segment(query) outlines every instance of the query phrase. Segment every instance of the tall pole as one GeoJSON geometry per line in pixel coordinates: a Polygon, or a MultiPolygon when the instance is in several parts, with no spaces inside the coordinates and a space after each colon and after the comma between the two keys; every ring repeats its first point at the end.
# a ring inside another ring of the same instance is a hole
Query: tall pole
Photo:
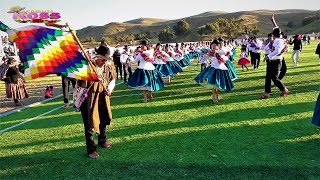
{"type": "Polygon", "coordinates": [[[279,28],[275,20],[274,15],[274,13],[271,18],[271,20],[274,26],[274,28],[278,28],[277,27],[279,28]]]}

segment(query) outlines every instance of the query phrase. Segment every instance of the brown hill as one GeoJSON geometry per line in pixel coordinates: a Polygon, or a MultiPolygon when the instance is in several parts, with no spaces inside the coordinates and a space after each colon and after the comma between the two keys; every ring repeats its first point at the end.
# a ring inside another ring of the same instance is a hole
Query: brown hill
{"type": "MultiPolygon", "coordinates": [[[[271,15],[274,14],[277,22],[284,32],[288,34],[292,34],[298,30],[303,28],[301,25],[302,20],[306,17],[314,15],[320,16],[319,15],[320,10],[316,11],[293,9],[287,10],[281,10],[275,11],[267,10],[245,11],[235,12],[231,13],[219,12],[207,12],[197,15],[184,18],[191,26],[191,30],[192,38],[194,41],[198,40],[195,34],[196,30],[200,27],[219,18],[228,18],[243,19],[247,20],[248,24],[256,23],[258,28],[260,32],[257,34],[260,36],[264,36],[271,31],[272,27],[270,19],[271,15]],[[286,27],[290,21],[294,22],[295,26],[293,27],[286,27]]],[[[138,34],[146,32],[150,32],[150,36],[156,37],[160,30],[168,27],[172,28],[180,19],[172,20],[168,20],[152,18],[141,18],[133,20],[122,23],[110,23],[103,26],[91,26],[78,30],[77,33],[80,39],[88,37],[94,37],[97,41],[103,37],[113,37],[126,35],[133,34],[138,34]]],[[[316,25],[318,23],[313,23],[316,25]]],[[[187,38],[190,40],[190,37],[187,38]]]]}

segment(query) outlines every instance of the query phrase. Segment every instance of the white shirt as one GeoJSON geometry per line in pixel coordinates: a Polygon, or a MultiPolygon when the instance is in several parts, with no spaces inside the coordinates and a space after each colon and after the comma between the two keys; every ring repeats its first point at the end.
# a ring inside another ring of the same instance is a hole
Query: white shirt
{"type": "MultiPolygon", "coordinates": [[[[220,64],[218,60],[215,56],[213,57],[209,56],[209,57],[211,61],[211,67],[214,67],[215,69],[228,70],[228,69],[225,64],[226,63],[222,63],[220,64]]],[[[218,53],[221,57],[225,59],[226,56],[224,54],[226,53],[222,50],[219,50],[215,53],[218,53]]]]}
{"type": "MultiPolygon", "coordinates": [[[[167,63],[162,60],[164,59],[159,58],[156,56],[155,58],[154,56],[154,60],[153,64],[165,64],[167,63]]],[[[163,51],[159,51],[163,54],[161,55],[165,57],[165,61],[168,56],[169,58],[169,55],[163,51]]]]}
{"type": "Polygon", "coordinates": [[[269,54],[268,56],[269,60],[275,60],[279,59],[282,60],[283,58],[283,53],[280,52],[283,50],[284,50],[285,46],[284,40],[280,38],[276,38],[273,43],[274,51],[269,54]]]}
{"type": "MultiPolygon", "coordinates": [[[[138,54],[134,60],[133,62],[138,62],[138,61],[140,62],[138,67],[139,69],[148,70],[154,70],[155,68],[155,67],[152,63],[145,60],[144,59],[141,55],[142,54],[138,54]]],[[[149,51],[148,50],[143,52],[147,57],[148,57],[152,59],[153,59],[153,54],[149,51]]]]}
{"type": "Polygon", "coordinates": [[[244,52],[242,52],[240,56],[240,59],[245,58],[247,58],[246,53],[244,52]]]}
{"type": "MultiPolygon", "coordinates": [[[[165,52],[165,54],[169,55],[167,57],[166,55],[166,59],[167,63],[169,61],[173,61],[175,60],[171,57],[170,56],[169,54],[165,52]]],[[[175,53],[171,51],[168,52],[172,53],[172,55],[173,57],[175,53]]]]}
{"type": "Polygon", "coordinates": [[[123,51],[125,52],[121,53],[120,58],[120,62],[122,63],[126,63],[128,59],[129,60],[132,61],[135,59],[132,57],[133,56],[128,53],[129,52],[123,51]]]}
{"type": "Polygon", "coordinates": [[[251,50],[256,53],[261,53],[262,43],[260,40],[257,40],[257,42],[253,42],[253,43],[256,47],[251,50]]]}
{"type": "Polygon", "coordinates": [[[271,52],[270,47],[269,49],[270,43],[270,42],[262,48],[264,49],[266,55],[270,54],[271,52]]]}
{"type": "Polygon", "coordinates": [[[227,46],[223,46],[222,49],[225,53],[224,55],[229,52],[229,55],[233,55],[233,54],[229,47],[227,46]]]}
{"type": "Polygon", "coordinates": [[[178,61],[180,61],[184,58],[183,53],[180,49],[179,50],[182,54],[181,56],[180,54],[175,52],[173,56],[174,59],[178,61]]]}
{"type": "Polygon", "coordinates": [[[187,48],[183,48],[183,54],[186,55],[184,54],[189,54],[189,50],[188,52],[187,48]]]}
{"type": "Polygon", "coordinates": [[[217,53],[226,61],[230,59],[228,58],[230,57],[226,56],[227,52],[229,52],[231,56],[232,53],[233,52],[231,52],[226,48],[221,47],[223,48],[218,50],[217,49],[217,53]]]}

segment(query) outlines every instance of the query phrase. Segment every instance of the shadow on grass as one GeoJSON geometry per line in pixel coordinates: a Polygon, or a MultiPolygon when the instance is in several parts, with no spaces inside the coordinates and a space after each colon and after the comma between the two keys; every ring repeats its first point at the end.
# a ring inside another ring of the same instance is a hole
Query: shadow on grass
{"type": "MultiPolygon", "coordinates": [[[[285,116],[291,115],[297,113],[301,113],[305,112],[312,111],[315,102],[306,102],[304,103],[299,103],[287,105],[283,105],[271,106],[262,108],[258,108],[242,109],[223,112],[207,116],[201,116],[201,117],[183,121],[179,122],[163,122],[141,125],[125,127],[118,130],[112,130],[112,137],[123,137],[130,136],[138,134],[145,134],[153,132],[161,131],[166,130],[183,128],[202,127],[209,125],[217,125],[225,123],[235,123],[236,127],[238,123],[245,123],[259,119],[274,118],[279,118],[285,116]]],[[[138,113],[134,115],[142,115],[138,113]]]]}
{"type": "MultiPolygon", "coordinates": [[[[320,71],[316,69],[316,70],[299,71],[297,72],[287,72],[284,78],[288,77],[289,76],[304,75],[317,73],[320,71]]],[[[257,75],[259,76],[250,77],[242,78],[238,78],[235,82],[253,81],[255,81],[263,79],[263,80],[265,79],[265,75],[257,75]]]]}
{"type": "MultiPolygon", "coordinates": [[[[318,169],[317,160],[313,163],[302,166],[295,161],[315,160],[318,154],[318,148],[319,142],[315,141],[311,141],[295,143],[278,143],[279,139],[308,134],[305,132],[298,132],[290,131],[289,133],[285,130],[298,127],[302,123],[296,124],[296,121],[290,121],[283,124],[272,124],[261,127],[244,127],[223,129],[219,129],[215,131],[209,130],[184,134],[176,134],[164,137],[157,137],[131,142],[124,141],[107,150],[99,149],[100,158],[96,160],[87,158],[85,152],[85,147],[74,147],[22,155],[4,157],[0,158],[2,178],[7,179],[42,179],[47,177],[51,179],[92,179],[105,179],[195,179],[289,179],[320,179],[320,172],[318,169]]],[[[80,138],[74,137],[65,141],[78,141],[80,138]]],[[[303,122],[307,119],[299,119],[299,122],[303,122]]],[[[30,146],[27,143],[22,145],[30,146]]]]}

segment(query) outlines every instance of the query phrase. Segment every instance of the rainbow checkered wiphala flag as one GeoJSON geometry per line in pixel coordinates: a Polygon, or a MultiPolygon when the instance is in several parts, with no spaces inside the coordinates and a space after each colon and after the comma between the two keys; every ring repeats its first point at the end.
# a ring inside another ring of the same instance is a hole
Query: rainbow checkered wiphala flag
{"type": "Polygon", "coordinates": [[[11,42],[15,42],[19,50],[19,56],[25,70],[25,79],[33,79],[46,76],[48,74],[57,74],[63,76],[71,77],[76,79],[89,81],[98,79],[96,75],[83,56],[78,50],[78,46],[75,41],[71,33],[67,33],[57,29],[52,29],[40,26],[36,26],[32,25],[17,29],[11,29],[0,21],[0,30],[5,32],[9,35],[9,39],[11,42]]]}

